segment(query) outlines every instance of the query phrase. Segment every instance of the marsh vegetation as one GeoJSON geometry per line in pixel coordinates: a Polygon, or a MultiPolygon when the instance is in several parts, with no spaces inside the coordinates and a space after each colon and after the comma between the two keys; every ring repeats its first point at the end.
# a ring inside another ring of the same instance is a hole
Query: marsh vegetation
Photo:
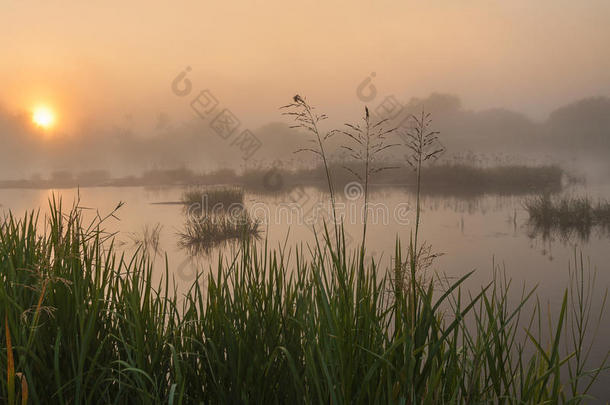
{"type": "Polygon", "coordinates": [[[558,234],[562,238],[567,239],[576,234],[580,239],[588,240],[592,231],[596,229],[601,232],[610,233],[610,203],[602,200],[595,202],[590,197],[577,197],[567,196],[554,198],[545,194],[540,196],[530,198],[525,201],[525,207],[529,215],[531,226],[535,232],[540,233],[547,238],[554,234],[558,234]]]}
{"type": "MultiPolygon", "coordinates": [[[[195,254],[229,240],[237,240],[236,254],[198,271],[187,286],[179,291],[167,259],[160,279],[153,274],[153,259],[143,247],[130,256],[116,250],[113,234],[104,231],[106,216],[97,215],[88,223],[78,203],[66,211],[56,199],[50,202],[49,215],[43,219],[31,212],[18,219],[11,212],[0,228],[0,294],[5,319],[2,358],[8,366],[0,371],[2,397],[12,404],[21,401],[39,403],[52,398],[55,403],[435,403],[584,403],[593,384],[607,372],[608,351],[596,357],[591,352],[605,309],[606,292],[595,293],[595,276],[577,255],[558,306],[546,309],[536,297],[536,287],[515,290],[506,272],[496,272],[488,282],[474,290],[465,287],[473,272],[450,279],[430,270],[438,255],[422,235],[422,196],[438,170],[460,172],[453,167],[434,165],[436,146],[428,115],[423,113],[402,145],[416,192],[415,218],[408,244],[399,239],[385,250],[392,252],[391,265],[382,268],[378,259],[367,255],[366,218],[361,242],[353,248],[347,248],[344,225],[338,221],[316,228],[314,245],[272,248],[256,243],[259,227],[242,208],[215,213],[200,208],[199,216],[188,215],[178,243],[195,254]]],[[[361,148],[359,171],[340,170],[367,182],[381,178],[392,170],[375,170],[375,161],[367,132],[376,125],[365,113],[364,124],[350,128],[363,136],[352,137],[361,148]]],[[[243,202],[244,192],[237,189],[203,189],[187,191],[180,202],[188,206],[207,198],[219,203],[243,202]]],[[[325,131],[311,130],[314,142],[311,152],[322,158],[322,176],[331,197],[342,175],[324,156],[325,131]]],[[[502,188],[511,189],[529,169],[493,170],[481,169],[489,179],[505,178],[502,188]]],[[[294,98],[297,119],[304,117],[306,125],[319,122],[304,98],[294,98]]],[[[534,182],[561,182],[561,170],[544,167],[534,182]]],[[[135,239],[141,246],[153,245],[159,234],[154,227],[135,239]]]]}
{"type": "Polygon", "coordinates": [[[204,253],[217,246],[225,242],[248,239],[255,239],[259,238],[262,231],[259,222],[251,218],[246,211],[234,212],[227,214],[207,214],[203,216],[195,217],[188,217],[182,230],[178,233],[179,241],[179,246],[188,250],[190,254],[204,253]]]}
{"type": "MultiPolygon", "coordinates": [[[[245,168],[241,173],[230,169],[221,169],[203,173],[199,173],[186,169],[149,171],[141,175],[110,179],[103,182],[79,182],[77,177],[64,181],[36,179],[30,180],[0,181],[0,188],[38,188],[81,187],[182,186],[192,188],[213,189],[228,186],[234,189],[238,199],[238,188],[259,193],[277,193],[288,192],[298,186],[311,186],[326,190],[327,186],[326,174],[323,165],[296,167],[289,168],[285,165],[268,166],[263,165],[245,168]]],[[[523,195],[543,191],[553,193],[562,191],[570,176],[560,166],[548,164],[535,164],[501,163],[490,165],[480,165],[475,163],[440,159],[437,163],[421,168],[427,179],[421,192],[427,195],[468,196],[480,196],[485,194],[506,195],[523,195]]],[[[406,162],[383,159],[383,166],[389,169],[376,174],[370,183],[370,187],[399,188],[415,191],[416,185],[416,177],[406,162]]],[[[364,163],[351,159],[335,159],[327,163],[337,189],[354,180],[353,172],[364,173],[366,169],[364,163]]],[[[195,191],[190,192],[187,201],[200,202],[203,195],[195,191]]]]}
{"type": "Polygon", "coordinates": [[[237,187],[221,186],[215,187],[192,187],[185,191],[182,197],[182,202],[185,206],[185,209],[190,212],[197,211],[202,214],[209,212],[224,211],[231,209],[233,207],[243,206],[244,202],[244,189],[237,187]]]}
{"type": "MultiPolygon", "coordinates": [[[[55,403],[131,403],[135,402],[206,403],[252,402],[257,403],[398,403],[407,401],[441,403],[498,402],[502,403],[583,402],[590,384],[604,371],[605,358],[591,370],[585,366],[594,325],[587,322],[600,316],[591,312],[594,280],[578,260],[560,306],[549,319],[534,298],[534,289],[524,291],[519,302],[511,305],[511,283],[501,274],[471,295],[461,287],[468,274],[454,282],[439,277],[424,283],[407,272],[404,283],[398,284],[373,262],[362,263],[360,253],[347,251],[341,238],[338,247],[327,233],[311,251],[268,250],[243,241],[240,253],[229,263],[220,262],[215,270],[199,274],[185,294],[179,294],[171,282],[171,269],[167,268],[161,281],[155,284],[149,260],[141,254],[125,261],[118,257],[111,240],[100,236],[101,223],[85,224],[78,208],[65,211],[54,202],[45,229],[32,212],[21,219],[11,216],[0,228],[0,263],[3,280],[0,296],[3,306],[2,362],[9,366],[1,369],[1,395],[10,402],[25,399],[38,404],[52,397],[55,403]]],[[[402,267],[404,250],[399,242],[395,248],[395,264],[402,267]]]]}
{"type": "Polygon", "coordinates": [[[140,232],[134,232],[129,235],[132,247],[141,250],[142,253],[146,255],[153,256],[160,255],[162,251],[160,244],[160,237],[163,227],[159,222],[154,224],[148,224],[144,225],[140,232]]]}
{"type": "Polygon", "coordinates": [[[261,232],[260,223],[256,220],[251,218],[244,206],[244,189],[235,187],[217,186],[218,187],[192,188],[184,192],[182,198],[184,209],[185,223],[183,229],[178,233],[179,239],[179,246],[188,250],[190,254],[194,255],[208,251],[214,247],[225,242],[250,238],[258,238],[261,232]]]}

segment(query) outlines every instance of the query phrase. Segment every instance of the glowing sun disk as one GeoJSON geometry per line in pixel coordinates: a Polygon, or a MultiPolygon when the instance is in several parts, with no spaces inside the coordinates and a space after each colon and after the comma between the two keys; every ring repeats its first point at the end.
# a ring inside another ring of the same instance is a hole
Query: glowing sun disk
{"type": "Polygon", "coordinates": [[[53,113],[49,108],[45,107],[37,107],[33,112],[32,121],[37,125],[43,128],[50,128],[53,124],[55,120],[55,117],[53,113]]]}

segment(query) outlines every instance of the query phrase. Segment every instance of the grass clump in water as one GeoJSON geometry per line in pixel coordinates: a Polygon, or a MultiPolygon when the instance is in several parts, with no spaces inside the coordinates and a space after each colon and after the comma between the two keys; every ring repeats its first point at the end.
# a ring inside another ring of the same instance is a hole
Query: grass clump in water
{"type": "Polygon", "coordinates": [[[239,240],[252,237],[258,238],[261,232],[260,223],[249,216],[246,211],[242,210],[238,212],[232,212],[227,215],[207,215],[200,217],[189,217],[186,222],[183,231],[179,233],[179,246],[187,249],[193,253],[200,251],[206,251],[212,248],[230,240],[239,240]]]}
{"type": "Polygon", "coordinates": [[[202,189],[192,189],[184,192],[182,200],[185,205],[186,222],[183,229],[179,234],[179,246],[187,249],[194,254],[202,251],[206,251],[225,242],[232,240],[238,240],[250,237],[258,238],[260,234],[260,223],[249,216],[244,206],[244,190],[237,187],[213,187],[202,189]]]}
{"type": "Polygon", "coordinates": [[[605,231],[610,231],[610,203],[601,200],[596,203],[587,197],[571,197],[553,198],[548,195],[543,195],[525,200],[525,207],[529,214],[530,224],[536,233],[541,233],[548,238],[553,233],[558,233],[564,238],[568,238],[575,233],[583,240],[588,240],[594,226],[605,231]]]}
{"type": "Polygon", "coordinates": [[[202,215],[209,212],[220,212],[225,211],[239,205],[243,206],[244,202],[244,189],[237,187],[210,187],[206,188],[196,188],[185,191],[182,197],[182,201],[189,212],[199,211],[202,215]]]}

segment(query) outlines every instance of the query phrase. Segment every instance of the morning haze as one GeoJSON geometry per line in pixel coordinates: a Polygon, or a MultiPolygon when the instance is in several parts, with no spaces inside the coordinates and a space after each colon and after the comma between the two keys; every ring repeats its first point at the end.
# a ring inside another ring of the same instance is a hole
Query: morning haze
{"type": "Polygon", "coordinates": [[[610,2],[605,0],[423,1],[358,0],[314,1],[261,0],[152,2],[146,1],[1,1],[0,116],[0,401],[10,404],[153,403],[513,404],[606,403],[610,397],[610,333],[606,298],[610,282],[610,2]]]}

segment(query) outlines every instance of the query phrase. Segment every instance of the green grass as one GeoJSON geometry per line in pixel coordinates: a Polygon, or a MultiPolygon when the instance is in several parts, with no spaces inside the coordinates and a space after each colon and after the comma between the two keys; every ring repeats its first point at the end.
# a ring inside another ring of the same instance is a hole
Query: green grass
{"type": "MultiPolygon", "coordinates": [[[[590,333],[597,315],[591,312],[592,290],[581,262],[558,307],[546,319],[531,290],[523,293],[520,301],[511,306],[511,283],[499,277],[471,294],[460,287],[469,274],[454,283],[417,282],[408,268],[404,288],[398,288],[388,275],[396,272],[361,261],[359,252],[348,253],[343,242],[336,247],[327,234],[310,250],[257,248],[246,239],[234,260],[221,260],[216,268],[201,273],[186,292],[178,292],[171,282],[173,270],[166,268],[162,281],[153,284],[153,269],[146,255],[122,256],[115,251],[112,238],[102,232],[100,220],[85,224],[78,208],[63,212],[60,203],[52,202],[50,216],[44,220],[31,213],[20,219],[10,216],[0,229],[0,298],[4,333],[0,339],[0,396],[8,403],[21,400],[27,380],[29,403],[79,404],[84,403],[257,403],[409,404],[466,403],[580,403],[585,397],[587,385],[602,373],[586,369],[590,333]]],[[[403,272],[403,248],[397,242],[394,254],[397,272],[403,272]]],[[[605,359],[599,360],[602,371],[605,359]]]]}
{"type": "Polygon", "coordinates": [[[535,233],[541,233],[547,237],[556,232],[564,238],[568,238],[575,233],[582,239],[589,240],[592,229],[596,227],[607,232],[610,231],[610,203],[601,200],[595,203],[589,197],[572,197],[552,198],[546,194],[525,200],[525,207],[529,214],[531,225],[535,233]]]}

